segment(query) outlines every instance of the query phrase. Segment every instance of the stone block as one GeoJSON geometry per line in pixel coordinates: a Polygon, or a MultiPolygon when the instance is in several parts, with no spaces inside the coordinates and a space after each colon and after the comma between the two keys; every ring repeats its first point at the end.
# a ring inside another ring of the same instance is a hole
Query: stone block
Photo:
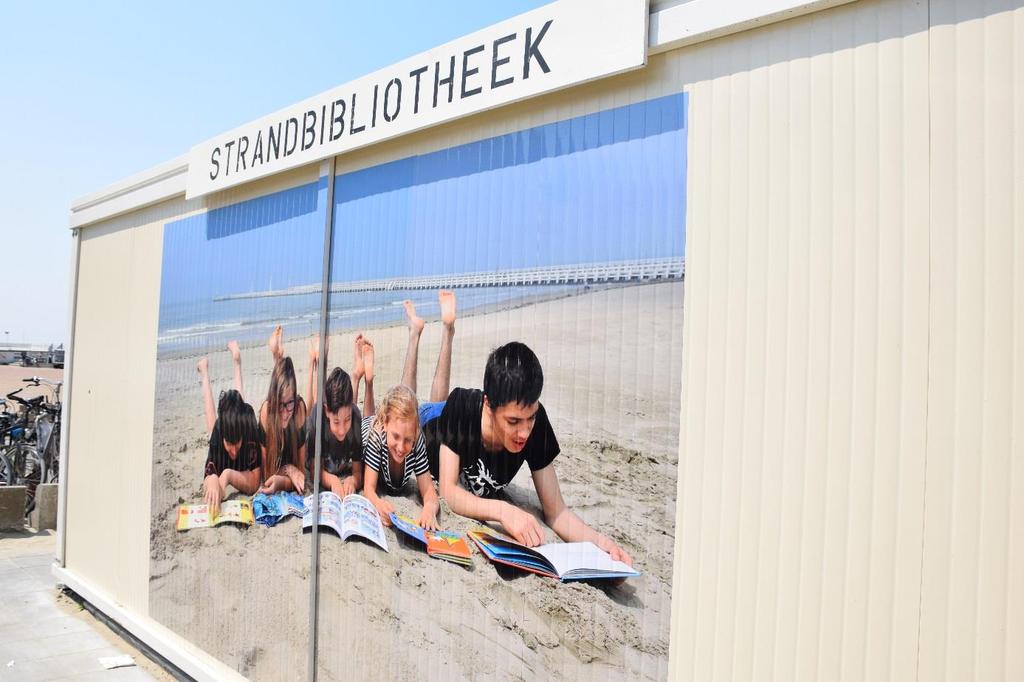
{"type": "Polygon", "coordinates": [[[24,529],[26,486],[0,486],[0,530],[19,530],[24,529]]]}
{"type": "Polygon", "coordinates": [[[58,498],[58,484],[54,483],[40,484],[36,489],[35,506],[29,518],[30,526],[38,530],[56,529],[58,498]]]}

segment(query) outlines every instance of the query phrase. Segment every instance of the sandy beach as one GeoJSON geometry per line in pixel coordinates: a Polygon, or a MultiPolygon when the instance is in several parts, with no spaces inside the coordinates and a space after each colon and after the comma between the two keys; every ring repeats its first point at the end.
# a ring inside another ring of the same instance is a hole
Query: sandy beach
{"type": "MultiPolygon", "coordinates": [[[[555,463],[566,503],[588,523],[628,550],[642,575],[619,586],[566,582],[497,568],[475,550],[471,570],[434,559],[388,530],[389,554],[357,539],[344,542],[327,532],[321,535],[318,664],[322,680],[350,679],[353,674],[369,679],[566,679],[665,679],[667,672],[679,429],[683,284],[676,282],[606,289],[504,310],[460,317],[456,325],[451,386],[480,387],[487,352],[506,341],[521,340],[532,347],[544,365],[545,383],[542,399],[562,449],[555,463]]],[[[253,679],[284,679],[303,674],[309,637],[310,535],[303,535],[298,518],[273,527],[227,527],[178,533],[172,527],[177,505],[198,500],[207,443],[195,357],[176,357],[157,362],[149,615],[253,679]]],[[[378,396],[399,381],[408,333],[404,325],[368,331],[377,352],[375,390],[378,396]]],[[[266,346],[249,346],[241,352],[247,400],[257,409],[266,393],[272,363],[266,346]]],[[[439,346],[439,322],[429,319],[419,348],[419,398],[427,396],[439,346]]],[[[214,394],[231,387],[231,361],[226,349],[208,356],[214,394]]],[[[507,492],[510,500],[541,514],[525,465],[507,492]]],[[[286,350],[295,363],[300,393],[306,393],[307,338],[291,338],[285,328],[286,350]]],[[[351,367],[353,333],[332,335],[328,366],[351,367]]],[[[476,523],[443,510],[441,526],[462,532],[476,523]]],[[[416,514],[420,502],[411,487],[406,498],[391,498],[398,510],[416,514]]]]}

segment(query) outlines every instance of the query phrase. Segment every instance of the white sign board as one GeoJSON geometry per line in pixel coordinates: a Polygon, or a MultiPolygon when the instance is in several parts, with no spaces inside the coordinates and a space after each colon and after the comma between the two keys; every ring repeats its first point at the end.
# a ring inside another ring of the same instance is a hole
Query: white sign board
{"type": "Polygon", "coordinates": [[[647,0],[559,0],[397,63],[196,145],[190,152],[186,195],[190,199],[447,121],[577,84],[641,67],[646,64],[648,9],[647,0]]]}

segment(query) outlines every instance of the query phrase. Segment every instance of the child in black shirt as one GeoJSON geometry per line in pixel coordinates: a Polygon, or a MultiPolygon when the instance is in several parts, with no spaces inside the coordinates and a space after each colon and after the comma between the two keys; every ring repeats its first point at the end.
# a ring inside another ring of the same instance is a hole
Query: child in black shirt
{"type": "Polygon", "coordinates": [[[421,417],[432,475],[438,480],[442,496],[455,513],[485,521],[496,521],[518,541],[531,547],[544,543],[544,532],[535,516],[507,502],[489,498],[509,484],[524,463],[528,463],[547,524],[566,542],[589,541],[610,554],[611,558],[631,564],[632,558],[610,538],[592,529],[567,507],[563,499],[553,462],[560,449],[545,411],[539,400],[543,384],[543,373],[537,356],[523,343],[511,342],[493,351],[486,362],[483,391],[455,388],[442,408],[425,404],[421,417]]]}
{"type": "MultiPolygon", "coordinates": [[[[203,389],[207,428],[210,433],[208,455],[205,463],[203,484],[204,500],[216,514],[221,502],[226,496],[229,485],[246,494],[253,494],[260,485],[260,449],[258,443],[258,428],[253,408],[244,402],[241,392],[240,370],[235,373],[236,388],[222,393],[215,411],[208,373],[208,359],[204,357],[197,364],[203,389]]],[[[231,342],[228,346],[238,369],[238,343],[231,342]]]]}

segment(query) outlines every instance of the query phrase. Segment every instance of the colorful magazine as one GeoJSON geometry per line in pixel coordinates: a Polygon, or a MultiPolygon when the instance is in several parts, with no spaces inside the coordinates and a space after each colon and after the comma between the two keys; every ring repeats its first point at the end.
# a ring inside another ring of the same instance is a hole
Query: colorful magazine
{"type": "Polygon", "coordinates": [[[641,574],[625,563],[613,560],[608,554],[590,542],[560,543],[551,543],[532,548],[527,547],[507,536],[486,527],[480,527],[469,532],[469,536],[481,551],[493,562],[506,565],[564,581],[635,577],[641,574]]]}
{"type": "MultiPolygon", "coordinates": [[[[318,524],[334,530],[344,541],[355,535],[367,539],[387,552],[388,548],[383,526],[376,510],[370,501],[358,494],[351,494],[342,499],[332,491],[320,492],[319,503],[319,517],[318,524]]],[[[312,528],[312,494],[305,501],[305,511],[303,517],[303,529],[312,528]]]]}
{"type": "Polygon", "coordinates": [[[279,492],[271,495],[258,493],[252,497],[255,522],[268,527],[274,526],[286,516],[290,515],[302,518],[305,511],[305,502],[300,494],[293,492],[279,492]]]}
{"type": "Polygon", "coordinates": [[[472,566],[471,552],[467,543],[462,535],[454,532],[441,530],[437,531],[426,530],[419,526],[417,522],[410,517],[392,512],[390,516],[395,528],[425,545],[428,555],[466,566],[472,566]]]}
{"type": "Polygon", "coordinates": [[[181,505],[178,510],[176,529],[182,531],[197,528],[207,528],[219,525],[223,523],[235,523],[248,526],[253,524],[254,520],[252,505],[250,499],[240,499],[222,502],[216,515],[211,515],[209,505],[203,504],[181,505]]]}

